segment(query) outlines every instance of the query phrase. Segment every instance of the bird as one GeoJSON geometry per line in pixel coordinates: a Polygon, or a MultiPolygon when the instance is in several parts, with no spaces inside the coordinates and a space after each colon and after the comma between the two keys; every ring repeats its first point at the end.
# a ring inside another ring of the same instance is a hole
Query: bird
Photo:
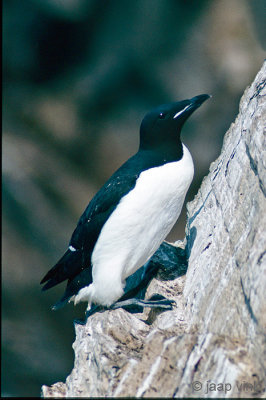
{"type": "Polygon", "coordinates": [[[171,230],[181,212],[185,197],[194,175],[194,166],[191,154],[181,140],[181,131],[186,119],[210,97],[207,93],[193,97],[193,98],[161,105],[153,109],[144,116],[140,126],[138,151],[131,157],[114,173],[94,196],[81,216],[70,240],[67,250],[53,268],[49,270],[40,283],[45,283],[42,290],[47,290],[66,280],[67,284],[63,297],[53,306],[54,311],[72,300],[76,304],[83,301],[88,303],[86,317],[99,308],[114,309],[130,304],[138,304],[144,307],[160,306],[166,308],[172,305],[167,299],[159,299],[148,301],[129,298],[125,292],[126,282],[137,270],[148,265],[149,261],[171,230]]]}

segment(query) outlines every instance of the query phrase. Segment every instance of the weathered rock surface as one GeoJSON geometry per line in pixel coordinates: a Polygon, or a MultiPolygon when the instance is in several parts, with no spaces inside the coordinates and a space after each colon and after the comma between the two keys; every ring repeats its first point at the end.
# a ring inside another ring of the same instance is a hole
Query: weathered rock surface
{"type": "MultiPolygon", "coordinates": [[[[114,396],[143,397],[259,397],[265,396],[265,338],[266,312],[265,306],[266,260],[265,252],[266,244],[266,192],[265,99],[266,63],[253,83],[245,92],[241,100],[239,115],[226,134],[221,155],[211,166],[209,175],[205,178],[195,199],[188,206],[188,219],[185,242],[188,259],[187,275],[177,276],[172,271],[159,272],[149,285],[146,297],[159,293],[176,301],[176,308],[159,314],[146,309],[143,314],[131,314],[121,309],[96,314],[89,318],[85,326],[76,326],[76,340],[73,346],[75,353],[75,365],[65,383],[59,382],[50,387],[42,386],[42,395],[46,397],[69,397],[114,396]]],[[[183,244],[177,243],[181,250],[183,244]]]]}

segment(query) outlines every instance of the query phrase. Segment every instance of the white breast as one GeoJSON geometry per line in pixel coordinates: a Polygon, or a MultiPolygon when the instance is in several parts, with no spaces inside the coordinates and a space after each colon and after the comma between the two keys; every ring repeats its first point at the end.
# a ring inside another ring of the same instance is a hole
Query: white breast
{"type": "Polygon", "coordinates": [[[181,160],[143,171],[140,175],[133,190],[123,197],[115,210],[103,227],[92,254],[93,276],[93,283],[86,289],[82,289],[87,301],[109,306],[123,294],[123,283],[125,279],[143,265],[153,255],[172,228],[180,214],[185,197],[193,177],[194,170],[192,158],[187,148],[183,144],[183,156],[181,160]]]}

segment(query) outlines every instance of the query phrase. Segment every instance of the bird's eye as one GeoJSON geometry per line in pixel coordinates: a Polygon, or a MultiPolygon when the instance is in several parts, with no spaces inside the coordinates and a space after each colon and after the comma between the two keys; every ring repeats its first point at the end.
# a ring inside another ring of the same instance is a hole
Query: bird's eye
{"type": "Polygon", "coordinates": [[[166,114],[161,112],[159,115],[159,119],[164,119],[166,115],[166,114]]]}

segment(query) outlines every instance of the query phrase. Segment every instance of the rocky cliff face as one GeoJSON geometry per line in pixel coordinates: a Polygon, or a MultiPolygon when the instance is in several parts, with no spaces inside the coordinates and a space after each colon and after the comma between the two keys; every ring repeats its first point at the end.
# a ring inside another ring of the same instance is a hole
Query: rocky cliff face
{"type": "Polygon", "coordinates": [[[265,254],[266,208],[266,164],[264,127],[265,123],[265,97],[266,63],[251,86],[245,91],[240,104],[239,115],[226,134],[221,155],[211,166],[209,175],[205,178],[196,197],[188,206],[188,218],[185,243],[176,243],[177,258],[186,252],[188,260],[188,267],[186,275],[177,274],[169,263],[167,246],[162,247],[155,257],[164,265],[147,289],[146,298],[157,292],[177,302],[173,310],[160,313],[147,309],[141,314],[131,314],[121,309],[96,314],[89,318],[85,326],[76,326],[76,339],[73,347],[75,354],[75,365],[65,383],[59,382],[50,387],[42,386],[42,395],[46,397],[79,397],[105,396],[154,397],[263,397],[265,393],[265,338],[266,312],[265,308],[266,258],[265,254]]]}

